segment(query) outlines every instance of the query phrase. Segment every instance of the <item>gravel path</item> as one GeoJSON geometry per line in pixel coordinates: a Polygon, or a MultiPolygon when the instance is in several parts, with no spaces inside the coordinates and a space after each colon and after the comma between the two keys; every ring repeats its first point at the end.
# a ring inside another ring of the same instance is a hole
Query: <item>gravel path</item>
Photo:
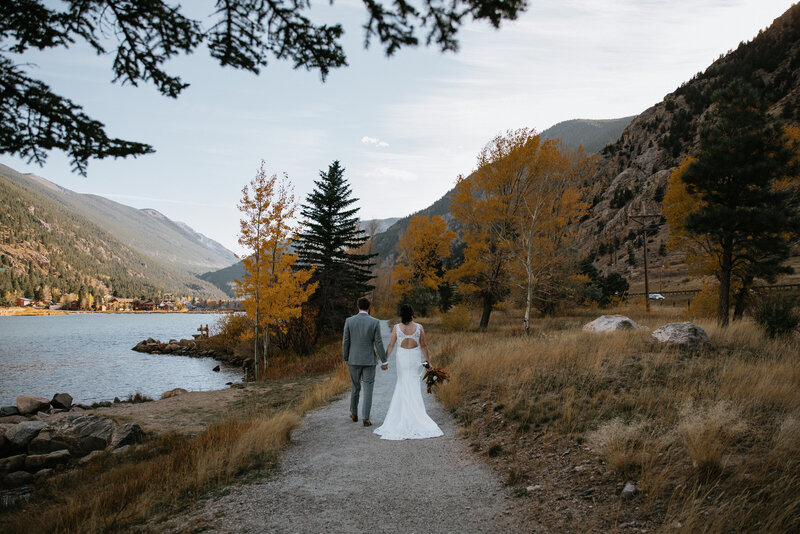
{"type": "MultiPolygon", "coordinates": [[[[382,423],[389,404],[396,377],[391,356],[389,371],[377,370],[372,411],[373,428],[349,420],[349,392],[340,399],[307,415],[301,428],[292,433],[292,442],[282,459],[280,473],[266,481],[234,487],[223,497],[209,500],[181,523],[200,523],[215,532],[378,532],[393,533],[462,532],[531,532],[535,526],[519,524],[513,508],[519,501],[509,497],[502,483],[457,435],[458,426],[434,398],[423,391],[427,411],[443,430],[444,437],[421,440],[383,441],[371,431],[382,423]]],[[[388,345],[389,331],[387,323],[382,321],[384,343],[388,345]]]]}

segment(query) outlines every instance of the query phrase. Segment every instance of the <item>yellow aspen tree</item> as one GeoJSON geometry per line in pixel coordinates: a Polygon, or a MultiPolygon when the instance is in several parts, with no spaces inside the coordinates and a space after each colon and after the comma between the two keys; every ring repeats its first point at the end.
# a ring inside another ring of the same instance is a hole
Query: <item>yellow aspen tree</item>
{"type": "Polygon", "coordinates": [[[302,306],[315,291],[317,285],[308,283],[314,269],[294,269],[298,255],[290,252],[290,237],[293,231],[291,224],[296,208],[296,202],[286,175],[279,181],[277,175],[267,176],[263,161],[258,173],[242,191],[242,198],[238,206],[243,215],[240,224],[239,243],[251,252],[242,260],[245,273],[241,280],[236,281],[236,293],[242,300],[247,314],[253,323],[255,374],[257,379],[266,375],[269,352],[270,328],[285,333],[290,320],[300,316],[302,306]]]}
{"type": "Polygon", "coordinates": [[[531,312],[535,300],[542,311],[551,313],[557,303],[567,292],[568,281],[575,276],[574,261],[569,248],[577,236],[569,230],[570,224],[587,210],[588,206],[581,198],[580,187],[586,176],[590,175],[595,159],[586,155],[582,149],[572,150],[566,149],[554,140],[546,140],[539,145],[538,150],[529,152],[527,163],[521,162],[529,168],[526,187],[521,189],[522,205],[518,213],[516,238],[511,248],[522,272],[522,285],[525,291],[525,306],[523,325],[525,332],[529,333],[531,312]]]}
{"type": "Polygon", "coordinates": [[[400,263],[396,265],[393,274],[394,283],[393,292],[397,297],[408,296],[414,292],[426,291],[436,295],[444,281],[443,261],[450,255],[450,245],[456,237],[456,233],[448,229],[445,220],[439,216],[430,217],[417,215],[410,220],[408,229],[400,238],[396,247],[399,253],[400,263]]]}
{"type": "Polygon", "coordinates": [[[566,261],[564,253],[570,238],[567,229],[569,223],[587,209],[579,194],[580,182],[588,173],[593,160],[581,151],[563,150],[556,141],[544,140],[532,129],[509,130],[491,141],[479,155],[477,171],[467,178],[459,179],[450,212],[464,228],[463,239],[466,245],[464,263],[449,274],[451,278],[460,281],[459,291],[479,295],[484,302],[480,328],[486,328],[493,304],[506,293],[514,278],[525,291],[524,329],[528,332],[531,309],[537,292],[545,305],[553,299],[547,297],[562,281],[572,262],[566,261]]]}
{"type": "Polygon", "coordinates": [[[473,294],[482,300],[482,311],[479,329],[486,329],[495,304],[508,294],[510,283],[510,263],[513,258],[513,249],[516,230],[516,223],[528,181],[529,167],[517,163],[528,160],[528,154],[537,151],[541,141],[540,136],[532,129],[525,128],[509,131],[496,137],[483,148],[478,158],[478,168],[472,175],[458,179],[451,206],[451,213],[462,228],[462,239],[466,245],[463,264],[448,273],[448,280],[459,282],[458,289],[462,294],[473,294]]]}

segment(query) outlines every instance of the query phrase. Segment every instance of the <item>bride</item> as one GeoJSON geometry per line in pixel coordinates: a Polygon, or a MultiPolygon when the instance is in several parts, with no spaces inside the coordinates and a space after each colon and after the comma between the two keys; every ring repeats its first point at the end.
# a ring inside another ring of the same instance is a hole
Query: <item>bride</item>
{"type": "Polygon", "coordinates": [[[419,439],[441,436],[443,433],[436,423],[426,414],[421,391],[421,379],[424,367],[428,367],[428,351],[423,328],[419,323],[413,322],[413,308],[405,303],[401,308],[401,323],[396,325],[393,330],[386,354],[390,355],[395,345],[400,340],[395,355],[397,370],[397,378],[393,395],[384,422],[373,432],[388,440],[419,439]]]}

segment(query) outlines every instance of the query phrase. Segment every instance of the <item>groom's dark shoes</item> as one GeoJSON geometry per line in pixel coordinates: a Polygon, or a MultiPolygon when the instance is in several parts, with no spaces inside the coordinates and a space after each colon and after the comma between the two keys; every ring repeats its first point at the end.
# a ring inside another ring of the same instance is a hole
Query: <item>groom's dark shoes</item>
{"type": "Polygon", "coordinates": [[[371,421],[368,419],[364,419],[363,422],[363,426],[367,427],[372,425],[371,421]]]}
{"type": "Polygon", "coordinates": [[[358,416],[355,414],[351,413],[350,416],[350,417],[353,422],[357,422],[358,420],[358,416]]]}

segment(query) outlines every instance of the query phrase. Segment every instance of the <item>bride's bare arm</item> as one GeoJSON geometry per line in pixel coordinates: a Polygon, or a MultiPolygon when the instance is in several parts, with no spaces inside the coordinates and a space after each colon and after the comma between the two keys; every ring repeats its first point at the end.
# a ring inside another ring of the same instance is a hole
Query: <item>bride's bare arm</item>
{"type": "Polygon", "coordinates": [[[392,328],[392,333],[391,338],[386,351],[387,361],[388,363],[388,359],[394,348],[394,346],[396,342],[396,332],[395,328],[392,328]]]}
{"type": "Polygon", "coordinates": [[[426,340],[424,328],[420,324],[420,341],[419,339],[420,348],[426,361],[430,362],[429,361],[429,354],[427,345],[426,340]]]}

